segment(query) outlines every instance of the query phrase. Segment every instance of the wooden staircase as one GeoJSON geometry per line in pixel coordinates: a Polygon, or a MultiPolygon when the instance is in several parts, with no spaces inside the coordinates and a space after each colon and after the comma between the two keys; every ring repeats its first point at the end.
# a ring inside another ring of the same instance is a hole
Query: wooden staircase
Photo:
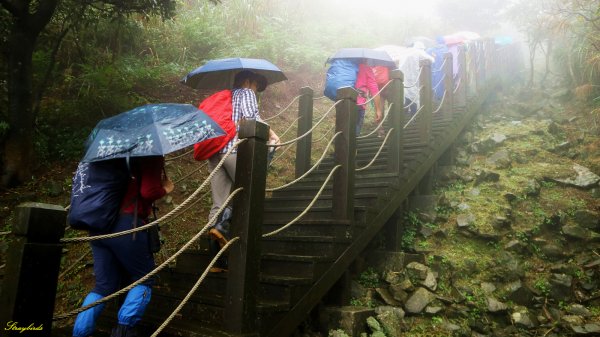
{"type": "MultiPolygon", "coordinates": [[[[312,209],[299,221],[279,234],[262,238],[257,309],[256,334],[247,335],[278,337],[290,335],[327,293],[380,230],[456,137],[480,107],[487,94],[483,94],[470,103],[467,111],[457,108],[451,120],[440,114],[434,115],[432,126],[432,142],[418,146],[419,132],[413,124],[405,130],[403,151],[404,163],[401,174],[387,173],[388,152],[385,147],[372,166],[355,174],[354,220],[336,220],[332,214],[333,189],[331,180],[312,209]]],[[[210,261],[207,237],[199,243],[198,249],[185,252],[178,258],[175,266],[160,273],[153,291],[152,299],[139,327],[143,336],[151,334],[175,308],[200,276],[210,261]]],[[[227,333],[224,311],[225,296],[228,273],[214,273],[209,275],[175,319],[166,327],[160,336],[214,337],[235,335],[227,333]]],[[[307,178],[266,198],[264,204],[263,233],[268,233],[286,224],[304,210],[313,198],[334,165],[332,158],[327,158],[307,178]]],[[[374,136],[357,140],[356,167],[362,167],[369,163],[379,148],[383,139],[374,136]]],[[[106,320],[117,315],[112,309],[104,315],[104,326],[112,326],[106,320]]]]}
{"type": "MultiPolygon", "coordinates": [[[[339,88],[335,122],[337,135],[333,156],[323,161],[315,171],[296,184],[265,196],[268,125],[254,121],[242,121],[238,137],[245,140],[238,148],[235,189],[242,192],[234,198],[232,236],[239,238],[227,251],[230,269],[227,273],[210,274],[159,336],[201,337],[242,336],[288,337],[345,274],[351,264],[383,228],[398,237],[398,221],[391,221],[404,201],[415,190],[428,185],[436,163],[500,83],[494,78],[516,72],[512,68],[518,55],[509,48],[496,49],[490,39],[468,50],[478,54],[471,57],[471,66],[467,67],[465,53],[459,54],[459,80],[463,83],[450,92],[448,104],[440,106],[440,113],[433,114],[430,64],[422,64],[425,70],[421,72],[421,98],[424,109],[417,121],[405,128],[402,120],[404,103],[401,71],[391,71],[391,89],[393,106],[386,128],[395,130],[377,159],[367,169],[356,171],[371,161],[384,139],[375,137],[355,139],[354,132],[356,92],[350,88],[339,88]],[[284,226],[306,209],[332,170],[337,170],[310,211],[290,227],[272,236],[263,235],[284,226]],[[476,84],[477,95],[467,100],[467,85],[476,84]],[[478,70],[472,74],[466,74],[468,68],[478,70]]],[[[4,311],[4,316],[13,318],[36,311],[46,326],[52,326],[52,307],[56,293],[56,284],[41,279],[53,274],[58,281],[65,212],[61,207],[50,205],[27,205],[20,209],[25,228],[40,219],[46,221],[29,232],[16,231],[20,238],[19,244],[42,243],[46,250],[34,250],[13,258],[7,268],[19,269],[23,260],[36,262],[46,274],[25,273],[7,285],[26,294],[32,283],[48,288],[47,293],[35,293],[35,298],[41,300],[33,304],[26,295],[18,304],[11,295],[0,298],[11,307],[4,311]],[[50,234],[47,222],[55,227],[50,234]]],[[[209,264],[208,239],[204,237],[196,247],[179,255],[174,266],[164,269],[157,275],[151,302],[139,325],[139,336],[150,336],[176,308],[209,264]]],[[[298,134],[306,132],[311,126],[313,95],[312,88],[302,88],[298,114],[304,117],[298,127],[298,134]]],[[[99,322],[96,337],[103,336],[116,324],[116,300],[109,303],[99,322]]],[[[310,137],[297,142],[296,176],[308,170],[307,158],[311,156],[310,137]]],[[[451,58],[447,53],[444,69],[446,88],[452,88],[454,81],[451,58]]],[[[68,328],[52,330],[52,336],[71,336],[68,328]]]]}

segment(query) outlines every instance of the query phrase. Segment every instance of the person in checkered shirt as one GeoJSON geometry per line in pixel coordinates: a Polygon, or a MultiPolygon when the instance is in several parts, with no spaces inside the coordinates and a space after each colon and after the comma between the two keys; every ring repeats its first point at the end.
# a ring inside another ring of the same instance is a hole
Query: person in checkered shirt
{"type": "MultiPolygon", "coordinates": [[[[237,126],[242,119],[253,119],[261,121],[256,94],[265,90],[267,86],[267,81],[265,77],[248,70],[244,70],[235,75],[232,93],[232,120],[237,126]]],[[[210,220],[222,206],[229,195],[234,184],[237,155],[237,149],[233,149],[231,155],[225,159],[224,163],[211,179],[211,191],[213,203],[209,215],[210,220]]],[[[228,229],[224,223],[228,220],[226,217],[231,215],[231,210],[225,210],[214,227],[210,229],[209,234],[213,240],[221,246],[227,243],[228,229]]],[[[225,155],[238,139],[237,135],[227,143],[219,152],[208,159],[208,168],[212,172],[225,155]]],[[[276,133],[270,128],[269,140],[268,144],[279,144],[280,140],[276,133]]],[[[211,271],[222,271],[216,269],[225,269],[223,263],[221,266],[211,271]]]]}

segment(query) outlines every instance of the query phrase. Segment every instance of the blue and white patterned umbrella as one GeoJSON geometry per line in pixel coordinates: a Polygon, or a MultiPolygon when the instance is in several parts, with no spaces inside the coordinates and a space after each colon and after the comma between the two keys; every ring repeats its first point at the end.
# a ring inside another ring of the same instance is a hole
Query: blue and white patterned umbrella
{"type": "Polygon", "coordinates": [[[189,104],[162,103],[145,105],[100,121],[92,131],[87,140],[83,162],[91,162],[123,157],[161,156],[184,148],[207,139],[219,137],[225,135],[221,127],[217,124],[201,110],[189,104]]]}

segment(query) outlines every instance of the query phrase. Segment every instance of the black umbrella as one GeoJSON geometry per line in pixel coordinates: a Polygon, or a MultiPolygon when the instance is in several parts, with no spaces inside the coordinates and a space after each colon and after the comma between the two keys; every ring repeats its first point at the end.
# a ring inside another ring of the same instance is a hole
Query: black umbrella
{"type": "Polygon", "coordinates": [[[188,73],[181,81],[184,84],[197,89],[232,89],[235,75],[243,70],[249,70],[264,76],[267,80],[267,84],[271,84],[286,80],[288,79],[279,68],[267,60],[262,59],[240,58],[228,58],[222,59],[212,60],[188,73]]]}
{"type": "Polygon", "coordinates": [[[392,68],[396,68],[396,65],[392,58],[388,54],[388,53],[382,50],[371,49],[367,48],[344,48],[339,50],[331,57],[327,61],[329,64],[332,60],[339,59],[348,59],[360,61],[361,60],[365,60],[369,66],[384,66],[392,68]]]}

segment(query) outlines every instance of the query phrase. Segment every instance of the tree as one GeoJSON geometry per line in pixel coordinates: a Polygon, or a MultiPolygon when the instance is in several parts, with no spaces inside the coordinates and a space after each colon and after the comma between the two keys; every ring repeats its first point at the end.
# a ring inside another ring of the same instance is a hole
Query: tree
{"type": "MultiPolygon", "coordinates": [[[[65,13],[74,9],[81,11],[91,10],[111,16],[121,16],[136,13],[147,15],[160,15],[168,18],[174,11],[177,0],[0,0],[1,9],[3,10],[2,17],[9,17],[9,30],[6,41],[8,53],[3,54],[8,70],[7,82],[8,92],[8,130],[4,141],[1,166],[3,171],[1,183],[4,186],[12,186],[23,182],[31,176],[31,165],[33,158],[34,130],[36,115],[32,105],[34,96],[32,81],[33,76],[32,63],[32,58],[38,38],[51,20],[60,12],[65,13]]],[[[73,20],[84,20],[84,15],[73,20]]]]}

